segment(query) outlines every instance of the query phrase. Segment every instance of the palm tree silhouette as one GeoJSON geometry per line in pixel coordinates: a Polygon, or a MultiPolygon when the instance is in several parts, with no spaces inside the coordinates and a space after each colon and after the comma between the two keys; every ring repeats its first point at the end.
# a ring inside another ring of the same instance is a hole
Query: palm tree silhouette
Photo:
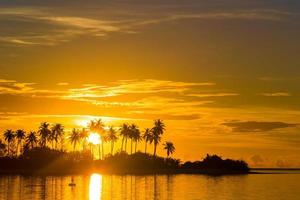
{"type": "Polygon", "coordinates": [[[164,149],[165,149],[167,153],[167,157],[169,157],[169,155],[174,153],[175,151],[175,147],[173,143],[171,142],[165,142],[164,145],[164,149]]]}
{"type": "Polygon", "coordinates": [[[47,143],[47,139],[48,141],[51,134],[51,130],[49,128],[49,123],[45,122],[42,122],[39,128],[38,132],[40,136],[40,143],[41,147],[44,147],[42,148],[46,147],[47,143]]]}
{"type": "Polygon", "coordinates": [[[37,139],[36,132],[32,131],[29,131],[31,132],[27,135],[26,140],[26,144],[27,144],[32,148],[30,149],[34,148],[35,144],[36,145],[38,141],[37,139]]]}
{"type": "Polygon", "coordinates": [[[122,150],[123,152],[124,142],[125,144],[125,153],[127,149],[127,140],[129,136],[129,125],[125,123],[123,124],[122,125],[120,129],[120,135],[122,138],[121,152],[122,150]]]}
{"type": "Polygon", "coordinates": [[[86,140],[88,136],[89,132],[84,128],[82,128],[82,130],[80,132],[80,138],[82,142],[82,150],[84,151],[86,147],[86,144],[87,140],[86,140]]]}
{"type": "Polygon", "coordinates": [[[26,134],[24,130],[19,129],[19,130],[16,131],[17,145],[17,153],[19,152],[21,155],[22,140],[26,137],[25,134],[26,134]]]}
{"type": "Polygon", "coordinates": [[[104,143],[103,138],[104,140],[104,131],[105,133],[104,128],[105,126],[102,120],[100,119],[96,120],[92,120],[89,124],[89,127],[90,131],[98,133],[101,137],[102,141],[100,145],[101,145],[102,151],[102,156],[100,157],[104,158],[104,143]]]}
{"type": "Polygon", "coordinates": [[[7,153],[9,157],[10,155],[10,145],[14,140],[15,136],[13,131],[10,129],[6,130],[4,133],[4,138],[6,142],[7,140],[7,153]]]}
{"type": "Polygon", "coordinates": [[[147,143],[151,143],[150,144],[153,142],[153,138],[151,130],[152,129],[146,128],[144,133],[143,136],[142,136],[145,142],[145,155],[147,152],[147,143]]]}
{"type": "Polygon", "coordinates": [[[77,143],[79,143],[81,138],[80,135],[80,131],[74,128],[71,133],[70,137],[69,138],[70,141],[73,146],[73,151],[75,151],[77,143]]]}
{"type": "Polygon", "coordinates": [[[157,146],[159,143],[161,139],[161,135],[164,133],[165,129],[165,125],[161,119],[158,119],[154,121],[154,128],[153,126],[152,131],[154,146],[154,151],[153,155],[156,156],[157,146]]]}
{"type": "Polygon", "coordinates": [[[134,131],[133,134],[133,139],[135,143],[135,154],[137,150],[137,146],[138,142],[140,142],[142,139],[142,137],[139,129],[138,128],[137,126],[133,131],[134,131]]]}
{"type": "Polygon", "coordinates": [[[131,153],[132,155],[133,145],[133,141],[135,141],[135,137],[138,137],[135,135],[137,135],[139,131],[136,125],[135,124],[131,124],[129,127],[128,136],[131,141],[131,153]]]}
{"type": "Polygon", "coordinates": [[[0,156],[6,155],[5,154],[6,148],[6,144],[3,143],[1,139],[0,141],[0,156]]]}
{"type": "Polygon", "coordinates": [[[51,130],[52,140],[55,141],[55,149],[57,149],[57,145],[60,138],[61,144],[62,142],[62,138],[64,134],[64,128],[62,124],[58,123],[54,124],[51,128],[51,130]]]}
{"type": "Polygon", "coordinates": [[[113,155],[114,144],[118,139],[117,135],[117,131],[115,130],[113,126],[112,125],[109,129],[107,137],[108,141],[112,142],[111,143],[111,155],[113,155]]]}

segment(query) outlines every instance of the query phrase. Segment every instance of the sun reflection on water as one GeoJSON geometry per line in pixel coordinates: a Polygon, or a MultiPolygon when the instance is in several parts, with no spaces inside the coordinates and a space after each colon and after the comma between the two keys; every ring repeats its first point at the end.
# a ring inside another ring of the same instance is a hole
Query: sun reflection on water
{"type": "Polygon", "coordinates": [[[89,191],[89,200],[101,200],[102,196],[102,175],[94,173],[95,174],[92,174],[90,178],[89,191]]]}

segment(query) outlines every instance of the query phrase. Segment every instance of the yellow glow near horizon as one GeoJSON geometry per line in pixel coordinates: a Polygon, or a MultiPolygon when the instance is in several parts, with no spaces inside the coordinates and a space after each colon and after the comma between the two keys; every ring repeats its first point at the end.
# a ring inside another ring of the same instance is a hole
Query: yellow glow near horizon
{"type": "Polygon", "coordinates": [[[101,136],[99,134],[95,133],[90,133],[88,137],[87,136],[87,141],[92,144],[97,145],[101,143],[101,136]]]}
{"type": "MultiPolygon", "coordinates": [[[[88,126],[92,120],[96,120],[100,119],[104,122],[102,123],[110,123],[121,119],[119,118],[112,117],[100,116],[102,117],[96,116],[98,117],[94,116],[82,116],[81,118],[75,119],[73,121],[77,126],[84,127],[84,128],[88,127],[88,126]]],[[[124,117],[123,119],[125,119],[124,117]]]]}
{"type": "Polygon", "coordinates": [[[90,178],[89,191],[89,200],[100,200],[102,195],[102,175],[94,173],[95,174],[92,174],[90,178]]]}

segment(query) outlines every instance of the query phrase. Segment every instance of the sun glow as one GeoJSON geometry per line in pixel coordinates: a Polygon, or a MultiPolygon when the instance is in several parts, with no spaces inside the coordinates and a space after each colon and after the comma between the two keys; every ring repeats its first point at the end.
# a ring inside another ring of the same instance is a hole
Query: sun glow
{"type": "Polygon", "coordinates": [[[92,144],[97,145],[101,143],[101,136],[99,134],[95,133],[90,133],[88,137],[87,136],[87,141],[92,144]]]}

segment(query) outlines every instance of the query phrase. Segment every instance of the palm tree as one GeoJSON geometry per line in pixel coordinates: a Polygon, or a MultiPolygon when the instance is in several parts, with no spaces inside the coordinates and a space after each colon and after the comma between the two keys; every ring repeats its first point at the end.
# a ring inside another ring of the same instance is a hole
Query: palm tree
{"type": "Polygon", "coordinates": [[[123,152],[124,142],[125,144],[125,153],[127,149],[127,140],[129,136],[129,125],[125,123],[123,124],[122,125],[120,129],[120,135],[122,138],[121,152],[122,150],[123,152]]]}
{"type": "Polygon", "coordinates": [[[109,129],[107,137],[108,141],[112,142],[111,143],[111,155],[113,155],[114,144],[118,139],[117,135],[117,131],[115,130],[113,126],[112,125],[109,129]]]}
{"type": "Polygon", "coordinates": [[[10,155],[10,145],[14,140],[15,136],[13,131],[9,129],[5,131],[4,134],[4,138],[6,142],[7,140],[7,153],[9,157],[10,155]]]}
{"type": "Polygon", "coordinates": [[[103,133],[104,129],[104,124],[102,120],[100,119],[96,120],[91,120],[88,126],[89,126],[90,131],[100,133],[98,134],[103,133]]]}
{"type": "Polygon", "coordinates": [[[84,128],[82,128],[82,130],[80,132],[80,138],[82,142],[82,146],[83,144],[82,149],[84,151],[86,147],[86,140],[88,136],[89,132],[84,128]]]}
{"type": "Polygon", "coordinates": [[[19,150],[20,155],[21,153],[22,141],[25,137],[25,131],[20,129],[16,131],[17,145],[17,154],[19,150]]]}
{"type": "Polygon", "coordinates": [[[153,138],[151,130],[152,129],[146,128],[144,133],[143,136],[142,136],[145,141],[145,155],[147,152],[147,144],[149,141],[150,145],[153,141],[153,138]]]}
{"type": "Polygon", "coordinates": [[[142,139],[142,137],[139,129],[137,127],[134,131],[133,139],[135,143],[135,154],[137,150],[137,146],[138,142],[140,142],[142,139]]]}
{"type": "Polygon", "coordinates": [[[173,143],[171,142],[165,142],[164,145],[164,149],[165,149],[167,153],[167,157],[169,157],[169,155],[174,153],[175,152],[175,148],[173,143]]]}
{"type": "Polygon", "coordinates": [[[131,124],[129,127],[128,133],[128,137],[131,141],[131,153],[132,155],[133,143],[135,141],[135,137],[138,137],[135,135],[137,135],[139,131],[137,126],[135,124],[131,124]]]}
{"type": "Polygon", "coordinates": [[[37,143],[38,142],[37,139],[36,132],[32,131],[29,131],[31,132],[27,135],[26,140],[26,144],[27,144],[32,148],[30,149],[34,148],[34,147],[37,143]]]}
{"type": "Polygon", "coordinates": [[[80,131],[74,128],[72,131],[70,136],[69,139],[71,143],[72,145],[73,143],[73,151],[75,151],[77,143],[79,143],[81,138],[80,135],[80,131]]]}
{"type": "Polygon", "coordinates": [[[0,140],[0,156],[1,156],[5,155],[6,151],[6,144],[1,141],[3,140],[0,140]]]}
{"type": "Polygon", "coordinates": [[[103,142],[104,135],[104,131],[105,133],[104,128],[105,126],[102,120],[100,119],[96,120],[92,120],[89,125],[89,127],[90,131],[98,133],[101,137],[102,141],[100,145],[101,145],[102,151],[102,159],[104,156],[104,140],[103,142]]]}
{"type": "Polygon", "coordinates": [[[162,120],[158,119],[154,121],[154,127],[152,129],[153,138],[154,146],[154,151],[153,155],[156,156],[157,145],[158,145],[161,139],[161,135],[164,133],[165,129],[165,125],[162,120]]]}
{"type": "Polygon", "coordinates": [[[58,123],[54,124],[51,128],[52,136],[52,138],[55,142],[55,149],[57,149],[57,145],[60,138],[61,143],[62,145],[62,138],[64,134],[64,128],[62,124],[58,123]]]}
{"type": "Polygon", "coordinates": [[[46,147],[47,143],[47,139],[48,141],[51,134],[51,130],[49,128],[49,123],[45,122],[42,122],[39,128],[38,132],[40,136],[40,143],[41,147],[44,147],[42,148],[46,147]]]}

